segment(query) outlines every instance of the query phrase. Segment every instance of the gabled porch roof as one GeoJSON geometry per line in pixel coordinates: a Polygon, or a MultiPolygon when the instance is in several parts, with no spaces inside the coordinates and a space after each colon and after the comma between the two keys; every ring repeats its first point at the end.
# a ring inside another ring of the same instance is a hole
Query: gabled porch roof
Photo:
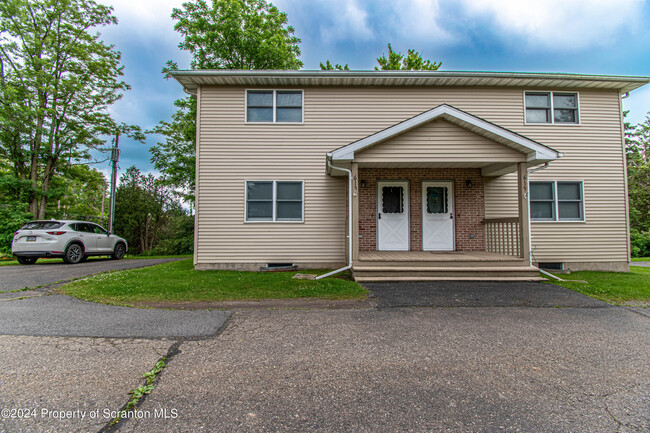
{"type": "MultiPolygon", "coordinates": [[[[436,120],[443,120],[489,140],[507,147],[521,153],[524,157],[527,165],[532,166],[552,161],[562,156],[559,152],[549,147],[502,127],[449,105],[443,104],[362,139],[339,148],[327,154],[328,160],[335,166],[343,166],[355,161],[355,155],[375,145],[384,142],[436,120]]],[[[491,164],[482,168],[483,176],[497,176],[516,170],[516,164],[504,161],[491,164]]]]}

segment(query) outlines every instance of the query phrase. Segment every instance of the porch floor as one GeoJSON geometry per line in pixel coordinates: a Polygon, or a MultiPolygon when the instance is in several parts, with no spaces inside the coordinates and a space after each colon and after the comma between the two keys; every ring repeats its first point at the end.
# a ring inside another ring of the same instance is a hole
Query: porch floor
{"type": "Polygon", "coordinates": [[[524,260],[519,257],[488,252],[476,252],[454,251],[445,252],[431,251],[359,251],[358,258],[358,262],[373,262],[377,261],[384,262],[472,262],[495,261],[520,262],[524,260]]]}
{"type": "Polygon", "coordinates": [[[439,281],[446,280],[479,281],[541,281],[538,269],[530,265],[528,261],[519,257],[487,252],[464,252],[460,251],[446,252],[411,251],[359,251],[358,259],[353,262],[352,272],[355,280],[361,282],[398,281],[439,281]]]}

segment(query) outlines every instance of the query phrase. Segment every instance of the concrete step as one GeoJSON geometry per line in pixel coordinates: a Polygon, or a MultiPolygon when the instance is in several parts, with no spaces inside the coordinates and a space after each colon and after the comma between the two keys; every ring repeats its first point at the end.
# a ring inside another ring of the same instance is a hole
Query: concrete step
{"type": "Polygon", "coordinates": [[[357,282],[381,282],[404,281],[505,281],[503,282],[510,281],[535,282],[546,281],[546,278],[536,277],[514,277],[510,276],[506,277],[502,276],[482,277],[469,277],[465,276],[457,277],[443,277],[439,276],[427,277],[414,277],[404,276],[398,277],[394,276],[392,277],[388,276],[384,277],[378,276],[363,276],[359,277],[355,276],[354,279],[357,282]]]}
{"type": "Polygon", "coordinates": [[[474,263],[470,266],[427,266],[392,266],[375,264],[371,266],[362,266],[358,265],[353,267],[353,276],[356,281],[441,281],[445,280],[468,281],[541,281],[538,268],[530,266],[478,266],[474,263]]]}
{"type": "Polygon", "coordinates": [[[408,261],[371,261],[367,260],[361,261],[355,261],[352,266],[357,267],[423,267],[427,268],[440,267],[469,267],[474,266],[481,267],[526,266],[530,266],[529,261],[514,258],[507,260],[478,260],[474,261],[464,260],[457,260],[453,261],[449,260],[433,261],[429,260],[425,261],[416,260],[408,261]]]}

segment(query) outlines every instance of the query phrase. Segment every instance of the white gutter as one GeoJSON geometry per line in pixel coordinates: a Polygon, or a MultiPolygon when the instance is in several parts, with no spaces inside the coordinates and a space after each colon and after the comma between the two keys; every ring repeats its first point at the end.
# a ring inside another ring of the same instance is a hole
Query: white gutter
{"type": "Polygon", "coordinates": [[[353,234],[352,215],[352,199],[353,197],[352,174],[351,170],[339,167],[332,166],[329,156],[326,163],[330,169],[334,169],[344,171],[348,173],[349,194],[348,199],[348,208],[349,212],[348,217],[348,242],[349,246],[348,257],[348,265],[325,274],[315,277],[316,280],[322,279],[336,274],[350,269],[352,268],[352,258],[353,242],[352,238],[353,234]]]}
{"type": "MultiPolygon", "coordinates": [[[[526,205],[528,208],[528,224],[529,246],[529,264],[531,267],[533,262],[532,259],[533,256],[532,251],[532,229],[531,225],[530,202],[529,196],[530,194],[530,181],[529,177],[532,173],[548,168],[550,162],[547,162],[542,166],[527,170],[526,179],[526,189],[527,193],[526,200],[526,205]]],[[[547,275],[547,272],[539,270],[543,273],[547,275]]]]}

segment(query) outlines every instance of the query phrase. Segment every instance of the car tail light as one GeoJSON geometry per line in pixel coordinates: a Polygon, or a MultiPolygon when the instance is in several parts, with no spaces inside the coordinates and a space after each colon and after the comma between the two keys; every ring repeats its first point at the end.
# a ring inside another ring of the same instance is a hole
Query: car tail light
{"type": "Polygon", "coordinates": [[[45,233],[48,233],[46,234],[55,235],[62,235],[66,233],[66,231],[49,231],[45,233]]]}

